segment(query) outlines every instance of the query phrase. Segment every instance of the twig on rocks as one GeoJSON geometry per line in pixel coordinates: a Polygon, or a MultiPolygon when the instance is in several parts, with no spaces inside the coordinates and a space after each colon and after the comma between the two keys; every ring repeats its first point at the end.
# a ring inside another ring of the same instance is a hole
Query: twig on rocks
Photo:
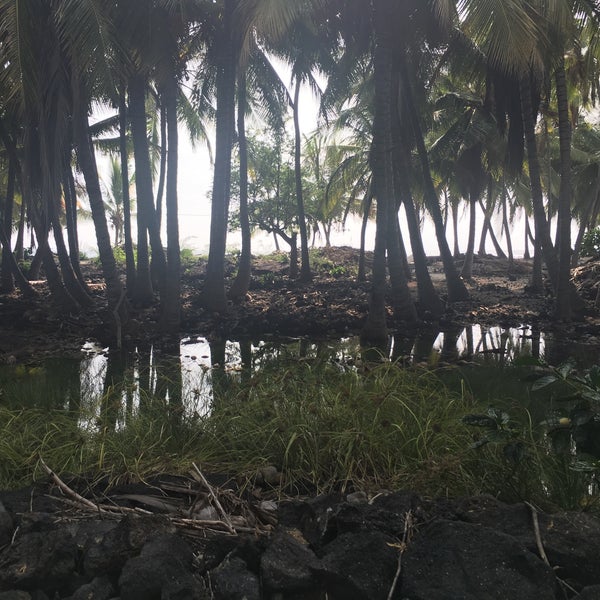
{"type": "Polygon", "coordinates": [[[411,535],[413,526],[412,510],[409,510],[405,516],[404,528],[402,540],[400,544],[393,546],[399,548],[398,561],[397,569],[391,586],[386,600],[392,600],[401,573],[402,565],[402,557],[405,550],[406,550],[410,535],[411,535]]]}
{"type": "Polygon", "coordinates": [[[85,498],[76,492],[61,480],[47,465],[40,455],[39,462],[42,467],[60,489],[68,496],[75,500],[79,504],[84,506],[89,509],[102,513],[104,510],[98,505],[85,498]]]}
{"type": "Polygon", "coordinates": [[[537,548],[541,559],[544,561],[547,566],[551,566],[548,559],[544,549],[541,537],[537,510],[530,502],[524,502],[529,508],[531,512],[535,539],[537,548]]]}
{"type": "Polygon", "coordinates": [[[235,534],[236,532],[228,516],[220,502],[214,490],[196,464],[192,462],[192,464],[202,483],[206,488],[213,499],[217,508],[220,512],[224,522],[228,529],[230,533],[235,534]]]}

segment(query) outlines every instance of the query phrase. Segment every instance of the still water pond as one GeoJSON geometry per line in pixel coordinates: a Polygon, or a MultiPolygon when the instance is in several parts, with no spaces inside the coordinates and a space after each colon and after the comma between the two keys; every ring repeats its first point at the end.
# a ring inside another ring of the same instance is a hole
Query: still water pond
{"type": "MultiPolygon", "coordinates": [[[[110,414],[110,427],[123,428],[128,418],[149,403],[163,402],[165,406],[187,416],[204,415],[209,412],[216,393],[226,390],[228,383],[248,378],[267,364],[278,363],[284,368],[291,361],[326,360],[338,364],[340,369],[353,368],[364,358],[357,337],[316,341],[305,339],[210,341],[202,337],[188,337],[172,348],[138,347],[135,352],[120,354],[88,344],[84,345],[82,359],[53,359],[38,367],[4,367],[0,374],[1,402],[13,408],[24,406],[77,411],[83,427],[106,421],[106,412],[110,414]]],[[[391,338],[386,353],[391,360],[434,367],[446,364],[455,365],[454,375],[448,378],[451,386],[467,386],[484,401],[494,401],[498,396],[523,395],[524,385],[515,377],[507,376],[505,368],[526,357],[544,360],[547,364],[557,365],[567,357],[574,357],[586,366],[597,357],[597,349],[587,346],[562,343],[560,339],[526,326],[511,329],[475,325],[450,331],[425,333],[410,338],[397,335],[391,338]]]]}

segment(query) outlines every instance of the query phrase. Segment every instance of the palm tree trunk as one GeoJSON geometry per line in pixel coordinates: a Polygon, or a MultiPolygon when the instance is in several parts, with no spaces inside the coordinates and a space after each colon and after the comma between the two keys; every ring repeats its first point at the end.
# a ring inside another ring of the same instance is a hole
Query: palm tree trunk
{"type": "Polygon", "coordinates": [[[530,232],[529,217],[525,214],[524,245],[524,259],[528,259],[531,257],[529,249],[529,242],[530,232]]]}
{"type": "Polygon", "coordinates": [[[126,287],[130,296],[131,296],[135,288],[136,267],[133,246],[131,226],[131,204],[129,186],[130,186],[129,167],[129,153],[127,147],[127,133],[128,127],[126,93],[124,85],[119,95],[119,148],[120,156],[123,209],[124,246],[126,266],[126,287]]]}
{"type": "Polygon", "coordinates": [[[162,209],[164,192],[167,166],[167,154],[168,150],[167,129],[167,108],[162,97],[160,99],[160,154],[159,175],[156,196],[156,219],[159,231],[161,230],[162,222],[162,209]]]}
{"type": "Polygon", "coordinates": [[[555,317],[562,321],[570,321],[572,317],[572,293],[570,281],[571,253],[571,205],[572,197],[571,174],[571,129],[569,115],[568,97],[564,61],[564,53],[561,53],[560,63],[555,72],[555,77],[559,124],[560,170],[560,185],[557,224],[557,235],[560,241],[558,249],[559,259],[556,289],[555,317]]]}
{"type": "Polygon", "coordinates": [[[207,309],[217,312],[226,312],[227,302],[225,287],[225,260],[228,214],[230,195],[231,161],[235,114],[235,89],[236,53],[233,47],[232,22],[235,3],[231,0],[225,0],[221,40],[222,44],[219,55],[220,61],[217,71],[216,89],[217,97],[216,128],[216,143],[212,197],[209,254],[202,300],[207,309]]]}
{"type": "Polygon", "coordinates": [[[70,157],[71,153],[70,151],[65,163],[63,179],[63,192],[65,200],[65,210],[67,226],[67,238],[69,249],[69,255],[72,268],[80,284],[87,293],[89,293],[85,280],[81,271],[78,230],[77,227],[77,201],[75,183],[70,163],[70,157]]]}
{"type": "Polygon", "coordinates": [[[15,243],[14,252],[16,260],[21,261],[24,259],[24,240],[26,216],[26,197],[24,192],[21,188],[21,206],[18,225],[17,233],[17,237],[15,243]]]}
{"type": "Polygon", "coordinates": [[[457,259],[460,255],[460,249],[458,241],[459,240],[458,227],[458,210],[459,208],[457,203],[453,202],[451,206],[452,218],[453,244],[453,257],[457,259]]]}
{"type": "Polygon", "coordinates": [[[476,208],[477,202],[475,197],[471,197],[469,203],[470,210],[469,215],[469,227],[467,247],[461,273],[461,277],[467,280],[472,279],[474,253],[475,239],[476,215],[476,208]]]}
{"type": "Polygon", "coordinates": [[[108,308],[114,320],[116,344],[120,346],[121,328],[125,326],[128,320],[128,308],[124,300],[124,290],[118,274],[116,263],[110,242],[110,235],[107,223],[95,156],[88,132],[87,103],[82,103],[80,98],[76,98],[74,115],[75,123],[74,131],[76,140],[76,147],[78,160],[83,173],[90,204],[103,275],[106,285],[108,308]]]}
{"type": "Polygon", "coordinates": [[[376,230],[371,289],[369,300],[369,310],[367,320],[361,332],[361,344],[379,347],[387,345],[388,337],[386,305],[386,243],[388,220],[390,212],[386,203],[394,202],[393,183],[391,130],[392,78],[392,53],[389,40],[387,12],[384,0],[375,0],[373,4],[373,14],[376,43],[374,54],[374,77],[375,93],[373,127],[373,139],[370,157],[373,176],[374,195],[377,203],[376,230]]]}
{"type": "Polygon", "coordinates": [[[363,282],[366,278],[365,255],[366,232],[373,199],[373,196],[371,184],[369,184],[363,203],[363,213],[360,234],[360,242],[359,257],[357,278],[357,282],[363,282]]]}
{"type": "Polygon", "coordinates": [[[411,84],[406,63],[405,50],[400,53],[399,61],[401,81],[403,88],[403,96],[410,118],[422,171],[425,203],[434,222],[437,240],[444,268],[448,291],[448,300],[452,302],[465,300],[469,299],[469,294],[457,270],[445,236],[445,229],[438,199],[432,179],[430,167],[419,116],[414,101],[411,88],[411,84]]]}
{"type": "Polygon", "coordinates": [[[406,152],[406,148],[401,139],[396,134],[394,146],[395,164],[395,185],[401,201],[403,203],[408,227],[418,292],[418,308],[421,315],[436,318],[441,317],[444,312],[444,306],[432,282],[428,269],[426,256],[420,231],[418,219],[408,181],[408,164],[409,158],[406,152]]]}
{"type": "Polygon", "coordinates": [[[415,305],[408,286],[408,282],[404,268],[409,266],[403,262],[407,252],[402,252],[402,243],[395,200],[393,196],[387,204],[387,222],[386,241],[388,265],[392,290],[392,303],[395,321],[414,322],[418,321],[415,305]]]}
{"type": "Polygon", "coordinates": [[[135,289],[133,296],[138,303],[144,306],[149,306],[153,300],[153,289],[150,268],[150,258],[148,240],[148,234],[151,205],[153,201],[152,181],[147,142],[145,102],[145,81],[143,77],[138,75],[131,78],[129,82],[129,111],[134,150],[135,170],[136,175],[135,179],[137,202],[137,267],[135,279],[135,289]]]}
{"type": "Polygon", "coordinates": [[[293,106],[293,116],[295,137],[294,142],[294,162],[298,225],[299,225],[301,248],[301,257],[300,280],[306,282],[312,280],[312,275],[310,267],[309,258],[308,236],[306,222],[303,194],[301,162],[301,135],[299,121],[299,97],[301,82],[300,78],[296,79],[293,106]]]}
{"type": "Polygon", "coordinates": [[[590,225],[596,222],[597,217],[600,206],[600,176],[597,176],[592,197],[592,201],[586,204],[584,211],[580,218],[580,223],[577,237],[574,245],[574,249],[571,262],[571,267],[575,268],[578,263],[584,236],[590,225]]]}
{"type": "Polygon", "coordinates": [[[534,219],[534,226],[536,243],[541,245],[541,249],[552,284],[556,286],[558,271],[558,260],[551,240],[549,226],[544,207],[540,173],[540,168],[535,131],[535,115],[532,103],[532,94],[529,74],[520,78],[520,89],[524,130],[527,152],[534,219]]]}
{"type": "Polygon", "coordinates": [[[251,232],[248,207],[248,155],[245,122],[246,100],[246,76],[242,71],[238,79],[238,110],[237,114],[240,185],[239,195],[240,204],[239,213],[241,233],[241,251],[237,275],[229,291],[229,297],[235,301],[239,301],[245,297],[249,288],[251,277],[251,232]]]}
{"type": "Polygon", "coordinates": [[[509,274],[511,274],[514,266],[514,256],[511,235],[508,217],[507,202],[507,198],[505,185],[503,183],[502,188],[502,225],[504,233],[506,237],[506,241],[508,254],[508,268],[509,274]]]}
{"type": "Polygon", "coordinates": [[[11,258],[14,260],[11,244],[12,226],[12,216],[14,203],[16,176],[16,167],[15,162],[9,155],[8,162],[8,168],[6,192],[2,209],[2,218],[1,229],[3,237],[2,239],[7,241],[3,245],[0,279],[0,286],[3,291],[9,293],[15,290],[15,283],[11,258]]]}
{"type": "Polygon", "coordinates": [[[167,239],[167,267],[165,293],[165,301],[162,307],[163,315],[163,326],[168,331],[175,332],[179,331],[181,316],[181,260],[179,239],[177,186],[178,180],[178,136],[177,95],[178,87],[174,72],[170,72],[162,97],[165,107],[167,136],[162,143],[167,145],[166,199],[167,239]]]}
{"type": "MultiPolygon", "coordinates": [[[[7,266],[11,271],[11,280],[13,283],[13,289],[15,283],[25,298],[35,298],[38,294],[26,278],[20,268],[11,249],[11,244],[10,239],[6,237],[4,230],[0,229],[0,242],[2,246],[3,264],[4,269],[4,260],[6,260],[7,266]]],[[[4,291],[14,291],[12,290],[6,290],[3,288],[4,291]]]]}
{"type": "Polygon", "coordinates": [[[57,254],[64,283],[71,296],[83,307],[89,307],[93,304],[91,298],[87,293],[75,275],[65,243],[58,210],[58,198],[59,196],[58,187],[51,189],[46,189],[47,206],[52,227],[57,254]]]}

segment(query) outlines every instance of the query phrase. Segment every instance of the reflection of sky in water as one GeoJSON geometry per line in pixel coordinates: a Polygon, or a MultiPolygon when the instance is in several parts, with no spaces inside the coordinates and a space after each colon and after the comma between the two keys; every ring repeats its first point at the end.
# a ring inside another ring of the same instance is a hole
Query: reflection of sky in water
{"type": "MultiPolygon", "coordinates": [[[[246,342],[243,349],[240,342],[228,341],[224,345],[210,344],[206,338],[193,336],[182,340],[180,345],[181,391],[182,408],[185,416],[201,416],[209,413],[213,398],[213,381],[214,369],[218,368],[225,378],[237,380],[240,376],[244,352],[251,357],[251,371],[256,372],[267,363],[288,360],[326,359],[342,365],[353,364],[360,355],[359,338],[353,337],[317,342],[304,339],[290,339],[279,342],[246,342]]],[[[520,356],[536,355],[540,358],[544,357],[546,344],[545,335],[537,333],[537,340],[529,327],[510,329],[474,325],[452,333],[439,333],[429,347],[420,340],[392,339],[390,343],[390,356],[400,357],[403,361],[436,363],[436,357],[444,360],[465,359],[503,363],[510,362],[520,356]]],[[[107,350],[87,343],[82,349],[84,356],[80,364],[81,408],[80,426],[95,428],[100,421],[106,389],[105,381],[110,359],[107,350]]],[[[149,384],[149,394],[156,394],[164,357],[151,351],[147,353],[132,353],[130,368],[125,372],[129,380],[119,387],[118,381],[113,386],[119,390],[112,400],[119,405],[115,426],[119,429],[125,426],[127,414],[136,414],[147,391],[140,392],[140,380],[142,373],[149,384]]],[[[171,392],[167,389],[162,400],[167,406],[171,392]]]]}

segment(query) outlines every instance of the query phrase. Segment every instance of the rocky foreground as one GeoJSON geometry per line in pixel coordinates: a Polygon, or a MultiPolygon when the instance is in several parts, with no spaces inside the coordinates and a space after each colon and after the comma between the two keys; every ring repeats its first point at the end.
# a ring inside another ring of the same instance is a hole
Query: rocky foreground
{"type": "Polygon", "coordinates": [[[600,599],[600,521],[586,513],[546,514],[525,503],[507,505],[489,496],[428,500],[408,491],[386,492],[370,498],[363,493],[321,495],[307,499],[272,500],[257,487],[244,499],[225,487],[218,488],[201,479],[165,478],[146,486],[122,486],[101,497],[81,490],[81,494],[57,479],[26,491],[0,493],[0,600],[56,599],[88,600],[217,599],[320,599],[501,600],[600,599]]]}

